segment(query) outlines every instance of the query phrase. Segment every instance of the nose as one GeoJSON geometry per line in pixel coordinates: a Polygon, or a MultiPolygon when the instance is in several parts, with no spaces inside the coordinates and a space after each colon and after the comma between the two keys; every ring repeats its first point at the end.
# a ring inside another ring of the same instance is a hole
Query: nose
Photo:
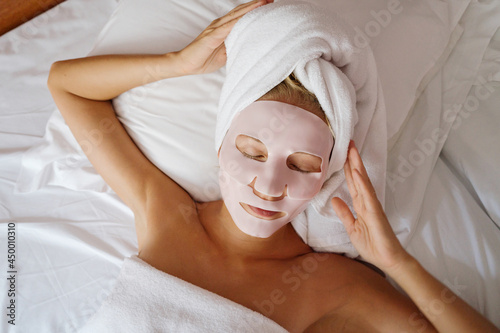
{"type": "Polygon", "coordinates": [[[253,193],[260,198],[267,201],[278,201],[283,199],[287,194],[287,185],[284,186],[284,190],[282,190],[280,195],[278,196],[273,196],[267,195],[256,190],[255,185],[257,178],[256,176],[248,186],[252,188],[253,189],[253,193]]]}

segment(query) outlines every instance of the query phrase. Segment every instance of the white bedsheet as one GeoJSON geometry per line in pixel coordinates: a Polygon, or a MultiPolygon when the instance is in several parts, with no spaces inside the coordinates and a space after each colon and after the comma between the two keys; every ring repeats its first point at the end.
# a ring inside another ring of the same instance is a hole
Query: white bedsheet
{"type": "MultiPolygon", "coordinates": [[[[70,0],[0,38],[0,200],[1,244],[7,244],[7,222],[16,223],[16,327],[8,324],[3,310],[0,332],[76,332],[96,310],[109,292],[118,273],[122,259],[137,252],[137,244],[132,213],[114,193],[71,190],[51,185],[32,193],[14,193],[15,183],[20,169],[22,153],[40,140],[54,106],[45,84],[50,64],[56,60],[84,56],[90,49],[97,34],[116,4],[114,0],[70,0]]],[[[423,140],[436,127],[450,132],[448,138],[427,155],[425,161],[391,191],[388,184],[388,213],[403,242],[428,270],[500,326],[500,215],[499,134],[500,76],[500,33],[491,40],[500,23],[499,5],[495,0],[476,2],[466,12],[462,24],[464,32],[444,67],[431,81],[422,94],[391,152],[392,171],[397,172],[401,157],[408,160],[413,151],[421,150],[414,140],[423,140]],[[454,105],[470,101],[479,91],[484,97],[457,116],[462,122],[453,129],[452,122],[443,120],[443,114],[454,105]],[[481,76],[491,83],[485,84],[475,80],[481,76]]],[[[6,309],[10,298],[5,295],[9,287],[4,277],[0,286],[2,308],[6,309]]],[[[6,247],[0,261],[3,272],[7,272],[6,247]]]]}

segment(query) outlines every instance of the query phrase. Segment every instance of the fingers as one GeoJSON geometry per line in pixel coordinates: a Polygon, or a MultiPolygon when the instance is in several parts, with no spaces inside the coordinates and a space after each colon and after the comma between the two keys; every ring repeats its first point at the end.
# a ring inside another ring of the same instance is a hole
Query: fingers
{"type": "Polygon", "coordinates": [[[356,187],[353,180],[351,167],[349,161],[350,160],[347,160],[344,166],[344,171],[346,179],[347,185],[348,185],[348,189],[352,198],[354,199],[358,194],[356,187]]]}
{"type": "Polygon", "coordinates": [[[219,27],[232,20],[241,18],[244,15],[252,10],[268,3],[273,2],[266,0],[255,0],[250,2],[240,5],[236,7],[227,14],[214,21],[212,27],[215,28],[219,27]]]}
{"type": "Polygon", "coordinates": [[[358,170],[354,170],[353,174],[353,178],[358,190],[361,195],[363,199],[363,205],[371,211],[374,212],[380,210],[382,210],[380,202],[377,197],[375,191],[368,178],[363,176],[358,170]]]}
{"type": "Polygon", "coordinates": [[[258,0],[256,1],[252,1],[248,3],[243,4],[235,8],[230,12],[224,16],[219,18],[215,20],[202,32],[198,38],[206,37],[210,36],[211,41],[210,44],[211,47],[217,47],[228,35],[234,26],[239,20],[241,17],[250,11],[258,7],[273,1],[274,0],[258,0]]]}
{"type": "Polygon", "coordinates": [[[370,190],[370,192],[375,192],[375,191],[368,176],[367,172],[363,163],[360,155],[358,150],[354,143],[354,141],[351,141],[349,148],[347,161],[348,161],[351,168],[351,175],[356,169],[362,177],[365,183],[366,182],[368,187],[370,190]]]}
{"type": "Polygon", "coordinates": [[[356,146],[355,145],[354,141],[351,140],[349,147],[348,155],[348,159],[351,163],[352,167],[360,171],[363,175],[367,175],[367,173],[358,150],[356,146]]]}
{"type": "MultiPolygon", "coordinates": [[[[354,184],[350,186],[353,186],[356,190],[357,194],[361,195],[363,199],[363,205],[368,208],[372,210],[378,209],[380,207],[380,203],[376,195],[376,192],[369,178],[359,153],[352,140],[351,142],[348,154],[348,159],[347,163],[350,168],[350,181],[354,184]]],[[[347,181],[347,174],[346,179],[347,181]]],[[[349,187],[349,180],[348,185],[349,187]]]]}
{"type": "Polygon", "coordinates": [[[346,203],[341,199],[337,197],[334,197],[331,201],[331,203],[337,215],[340,219],[344,225],[348,234],[351,234],[354,228],[355,219],[352,213],[346,203]]]}
{"type": "Polygon", "coordinates": [[[203,38],[206,42],[206,45],[215,51],[217,49],[224,45],[223,42],[229,34],[234,26],[240,18],[235,18],[235,19],[228,21],[222,25],[217,27],[209,26],[195,41],[203,38]]]}

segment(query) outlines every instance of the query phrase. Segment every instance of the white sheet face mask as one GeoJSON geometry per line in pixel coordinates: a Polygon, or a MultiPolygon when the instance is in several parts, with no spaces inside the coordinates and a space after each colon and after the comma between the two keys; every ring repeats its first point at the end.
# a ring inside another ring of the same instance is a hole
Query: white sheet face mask
{"type": "Polygon", "coordinates": [[[328,126],[317,116],[306,110],[284,103],[272,101],[257,101],[241,111],[234,118],[221,146],[219,157],[220,170],[219,179],[222,197],[230,214],[238,228],[245,233],[255,237],[266,238],[288,223],[306,208],[311,199],[319,192],[326,178],[331,150],[333,146],[333,137],[328,126]]]}

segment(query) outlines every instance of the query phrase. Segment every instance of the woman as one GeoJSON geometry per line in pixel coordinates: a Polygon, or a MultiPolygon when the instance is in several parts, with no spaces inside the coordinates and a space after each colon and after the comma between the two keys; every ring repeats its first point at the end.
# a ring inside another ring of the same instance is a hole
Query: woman
{"type": "MultiPolygon", "coordinates": [[[[351,144],[344,170],[358,218],[354,218],[344,202],[337,198],[332,199],[332,205],[344,224],[354,245],[362,256],[391,276],[412,298],[413,302],[395,290],[383,277],[360,263],[335,254],[317,254],[296,233],[288,220],[276,230],[248,230],[243,225],[251,222],[236,219],[228,206],[230,194],[225,200],[205,203],[194,202],[184,190],[152,164],[137,148],[116,117],[110,100],[122,93],[140,85],[177,76],[209,73],[222,67],[226,62],[224,40],[236,22],[246,13],[271,1],[259,0],[240,5],[223,17],[214,21],[189,45],[181,51],[162,55],[102,56],[56,62],[51,69],[48,86],[64,118],[95,168],[134,213],[138,240],[138,256],[153,267],[217,294],[265,315],[291,332],[384,331],[453,332],[496,331],[491,324],[431,276],[402,248],[390,227],[375,194],[355,146],[351,144]],[[283,288],[283,272],[293,272],[298,281],[293,288],[283,288]],[[438,317],[431,304],[443,295],[448,299],[438,317]],[[102,140],[91,145],[86,140],[87,134],[96,129],[102,133],[102,140]],[[316,262],[314,270],[305,270],[305,262],[316,262]],[[159,69],[154,77],[147,72],[148,68],[159,69]],[[276,301],[269,305],[270,294],[276,301]]],[[[327,128],[324,116],[308,103],[300,104],[294,94],[287,97],[275,90],[261,99],[299,107],[298,114],[314,128],[327,128]]],[[[298,172],[320,173],[333,144],[333,140],[321,149],[319,163],[313,154],[296,156],[293,160],[286,159],[287,167],[298,172]]],[[[243,158],[260,160],[266,166],[266,146],[257,140],[235,132],[235,148],[243,158]]],[[[243,207],[252,218],[269,221],[283,218],[281,211],[260,210],[243,207]]],[[[263,200],[274,201],[260,192],[250,182],[251,191],[263,200]]],[[[284,188],[281,199],[288,199],[291,186],[284,188]]],[[[221,162],[228,154],[221,149],[220,156],[221,162]]],[[[284,85],[301,87],[289,80],[284,85]]]]}

